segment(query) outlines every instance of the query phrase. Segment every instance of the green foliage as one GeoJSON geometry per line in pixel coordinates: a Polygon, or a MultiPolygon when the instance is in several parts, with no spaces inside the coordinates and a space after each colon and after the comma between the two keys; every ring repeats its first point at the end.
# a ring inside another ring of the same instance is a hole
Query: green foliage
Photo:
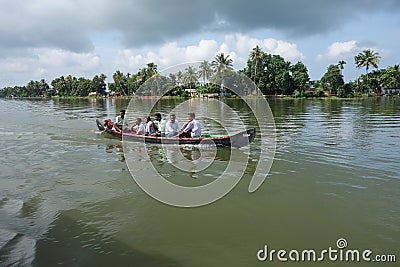
{"type": "Polygon", "coordinates": [[[341,60],[338,62],[338,66],[341,72],[342,72],[343,68],[344,70],[344,65],[348,63],[347,62],[343,60],[341,60]]]}
{"type": "Polygon", "coordinates": [[[400,74],[399,65],[395,66],[390,66],[386,69],[379,70],[377,74],[379,76],[378,80],[381,86],[385,88],[399,88],[400,86],[400,74]]]}
{"type": "Polygon", "coordinates": [[[207,85],[208,91],[208,93],[218,93],[220,89],[220,86],[216,84],[212,83],[207,85]]]}
{"type": "Polygon", "coordinates": [[[220,90],[224,90],[224,77],[227,71],[232,69],[233,61],[229,57],[229,55],[224,56],[226,55],[223,53],[219,53],[221,54],[217,54],[211,64],[214,73],[213,74],[211,78],[211,82],[215,84],[221,84],[220,90]]]}
{"type": "Polygon", "coordinates": [[[168,78],[166,87],[171,88],[167,93],[167,95],[172,96],[180,96],[184,90],[182,86],[183,75],[182,72],[179,71],[179,73],[174,73],[176,74],[171,73],[168,78]]]}
{"type": "Polygon", "coordinates": [[[181,97],[189,97],[190,96],[189,92],[185,91],[183,91],[181,95],[181,97]]]}
{"type": "Polygon", "coordinates": [[[62,76],[54,79],[51,83],[54,95],[61,96],[78,96],[82,97],[87,96],[91,92],[95,92],[99,95],[104,95],[106,87],[105,81],[106,77],[103,73],[99,76],[97,75],[91,80],[81,77],[78,79],[69,75],[66,77],[62,76]]]}
{"type": "Polygon", "coordinates": [[[210,90],[209,86],[205,85],[203,85],[198,87],[197,86],[196,91],[197,93],[202,94],[209,93],[210,90]]]}
{"type": "Polygon", "coordinates": [[[293,96],[296,98],[301,97],[301,92],[300,92],[297,90],[295,90],[293,96]]]}
{"type": "Polygon", "coordinates": [[[203,79],[203,84],[206,84],[206,80],[207,82],[210,78],[213,72],[211,64],[206,60],[205,60],[200,64],[198,74],[200,79],[201,76],[203,79]]]}
{"type": "Polygon", "coordinates": [[[380,58],[379,53],[370,49],[367,49],[365,50],[354,57],[355,61],[356,67],[359,68],[365,67],[367,72],[368,72],[369,67],[371,66],[375,68],[378,68],[379,60],[380,58]]]}
{"type": "Polygon", "coordinates": [[[255,50],[254,52],[250,57],[247,62],[247,66],[244,70],[243,73],[256,82],[259,89],[265,94],[292,94],[295,88],[293,80],[290,74],[290,62],[285,61],[281,56],[277,55],[273,55],[267,54],[261,51],[261,57],[255,57],[255,50]]]}
{"type": "Polygon", "coordinates": [[[343,98],[353,97],[354,96],[352,86],[350,84],[346,84],[342,86],[340,86],[337,90],[337,96],[343,98]]]}
{"type": "Polygon", "coordinates": [[[21,86],[7,87],[0,90],[0,97],[4,98],[13,97],[42,97],[51,96],[52,92],[49,87],[47,83],[43,80],[39,81],[31,81],[25,86],[21,86]]]}
{"type": "Polygon", "coordinates": [[[233,61],[229,57],[229,55],[224,56],[226,55],[223,53],[219,53],[221,54],[216,55],[214,59],[211,64],[212,68],[213,66],[214,74],[218,75],[222,75],[226,70],[231,69],[233,61]]]}
{"type": "Polygon", "coordinates": [[[171,79],[161,75],[157,74],[152,77],[144,82],[140,87],[140,94],[139,92],[135,93],[138,95],[153,96],[160,96],[165,93],[168,89],[173,87],[171,84],[171,79]],[[167,89],[166,86],[170,86],[167,89]]]}
{"type": "Polygon", "coordinates": [[[366,80],[367,86],[369,86],[368,79],[368,71],[370,67],[371,66],[377,69],[378,67],[379,62],[380,58],[379,53],[374,51],[370,49],[365,50],[354,57],[355,62],[357,69],[365,67],[366,69],[366,80]]]}
{"type": "Polygon", "coordinates": [[[362,92],[370,87],[375,93],[381,93],[381,88],[400,88],[400,72],[398,69],[398,65],[396,66],[390,66],[385,69],[376,70],[368,74],[368,76],[364,74],[359,77],[358,81],[359,83],[356,91],[362,92]]]}
{"type": "MultiPolygon", "coordinates": [[[[145,68],[141,69],[135,74],[131,74],[129,73],[125,74],[118,70],[113,74],[113,82],[108,84],[109,90],[111,92],[115,92],[119,93],[123,95],[134,95],[139,88],[148,80],[158,73],[157,69],[157,65],[153,63],[148,63],[145,68]]],[[[151,94],[149,90],[149,85],[146,85],[142,93],[145,95],[151,94]]]]}
{"type": "MultiPolygon", "coordinates": [[[[237,73],[232,71],[232,59],[223,53],[217,54],[211,63],[205,60],[199,65],[199,71],[190,65],[184,72],[180,71],[171,74],[167,77],[158,75],[157,64],[149,63],[135,74],[125,74],[118,70],[112,75],[112,82],[108,83],[108,92],[117,92],[123,95],[134,95],[140,87],[142,95],[158,95],[168,89],[167,95],[189,97],[189,93],[184,91],[185,88],[196,89],[197,93],[218,93],[225,94],[230,93],[225,83],[247,94],[256,93],[257,86],[265,94],[274,95],[283,94],[298,97],[325,97],[324,89],[329,89],[331,94],[335,94],[339,97],[350,97],[364,95],[367,89],[371,89],[376,93],[381,93],[381,88],[400,88],[400,65],[394,65],[387,68],[368,72],[371,67],[378,68],[380,56],[377,52],[369,49],[365,50],[354,57],[356,68],[366,68],[366,73],[359,76],[355,81],[351,81],[345,84],[343,78],[342,71],[346,62],[342,59],[335,65],[330,65],[321,79],[316,81],[310,81],[307,67],[300,61],[292,65],[292,64],[279,55],[272,55],[264,52],[257,46],[251,50],[245,69],[238,71],[250,78],[256,85],[249,85],[243,77],[238,79],[237,73]],[[313,93],[305,92],[307,87],[319,88],[313,93]],[[198,78],[203,82],[200,86],[198,78]]],[[[44,80],[28,82],[25,86],[6,87],[0,90],[0,97],[33,97],[74,96],[85,97],[94,91],[99,97],[108,94],[105,74],[95,75],[91,80],[83,77],[77,78],[71,75],[58,77],[51,81],[51,86],[44,80]]]]}
{"type": "Polygon", "coordinates": [[[262,73],[263,70],[262,69],[258,69],[263,65],[261,65],[261,61],[263,57],[264,54],[261,48],[257,45],[252,51],[250,55],[251,65],[254,69],[254,74],[251,73],[253,80],[254,84],[258,83],[257,82],[256,77],[257,79],[257,72],[262,73]]]}
{"type": "Polygon", "coordinates": [[[323,90],[324,89],[319,88],[317,89],[316,89],[313,95],[315,97],[325,97],[326,95],[323,90]]]}
{"type": "Polygon", "coordinates": [[[56,78],[51,82],[52,88],[48,85],[46,81],[43,79],[39,81],[30,81],[26,86],[18,87],[8,87],[0,90],[0,97],[44,97],[61,96],[65,97],[76,96],[82,97],[87,96],[91,92],[96,92],[100,95],[105,95],[106,86],[105,82],[106,76],[103,74],[100,75],[97,75],[91,80],[81,77],[78,79],[70,75],[66,77],[62,76],[58,78],[56,78]]]}
{"type": "Polygon", "coordinates": [[[292,75],[293,83],[294,88],[300,90],[300,92],[303,92],[310,79],[308,74],[308,70],[306,66],[301,62],[298,62],[294,65],[290,66],[290,70],[292,75]]]}
{"type": "MultiPolygon", "coordinates": [[[[99,75],[101,76],[95,75],[94,78],[92,80],[92,88],[93,92],[95,92],[99,95],[105,95],[106,93],[106,85],[105,81],[106,77],[104,74],[99,75]]],[[[86,82],[85,86],[90,86],[89,83],[86,82]]],[[[85,83],[83,80],[81,81],[84,83],[85,83]]],[[[84,89],[82,86],[81,89],[84,89]]]]}
{"type": "Polygon", "coordinates": [[[344,82],[343,77],[340,72],[339,67],[336,65],[330,65],[327,70],[327,71],[321,79],[321,83],[323,87],[329,89],[331,93],[333,92],[337,92],[338,88],[344,85],[344,82]]]}
{"type": "Polygon", "coordinates": [[[190,65],[187,69],[186,67],[186,73],[185,73],[183,81],[185,85],[189,87],[189,89],[191,89],[196,86],[197,82],[197,70],[191,66],[190,65]]]}

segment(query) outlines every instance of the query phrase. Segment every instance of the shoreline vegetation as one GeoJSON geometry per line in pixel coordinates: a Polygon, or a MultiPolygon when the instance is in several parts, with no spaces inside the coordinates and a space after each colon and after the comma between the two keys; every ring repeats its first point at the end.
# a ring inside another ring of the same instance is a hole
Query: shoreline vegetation
{"type": "MultiPolygon", "coordinates": [[[[307,67],[300,61],[293,64],[279,55],[265,54],[260,47],[256,46],[251,51],[245,68],[237,71],[252,80],[267,98],[275,98],[290,99],[303,98],[356,99],[373,96],[390,95],[400,95],[400,65],[389,66],[385,69],[378,69],[380,57],[377,52],[367,49],[354,56],[354,63],[356,68],[365,68],[366,73],[361,75],[354,81],[344,82],[342,71],[347,63],[342,59],[336,64],[331,64],[324,75],[318,80],[310,80],[307,67]],[[375,68],[371,73],[370,68],[375,68]]],[[[71,75],[55,78],[49,84],[43,79],[39,81],[31,81],[25,86],[6,87],[0,90],[0,98],[97,98],[111,97],[126,98],[132,98],[139,88],[149,79],[157,76],[158,72],[156,63],[149,63],[135,74],[124,74],[118,70],[113,74],[111,82],[106,83],[107,76],[103,74],[95,75],[91,80],[83,77],[77,78],[71,75]]],[[[159,76],[158,78],[172,89],[167,92],[165,96],[170,97],[227,97],[236,98],[235,94],[230,92],[229,88],[225,88],[221,82],[221,76],[229,76],[229,71],[233,70],[231,60],[228,55],[221,53],[216,55],[212,62],[205,60],[197,68],[189,66],[183,71],[171,74],[167,77],[159,76]]],[[[253,89],[244,88],[249,91],[253,89]]]]}
{"type": "MultiPolygon", "coordinates": [[[[348,97],[339,97],[334,95],[328,96],[329,95],[319,97],[307,96],[296,97],[292,95],[262,95],[268,100],[272,100],[276,99],[283,100],[339,100],[354,100],[354,101],[371,98],[380,98],[384,97],[397,98],[400,100],[400,95],[396,94],[361,94],[363,95],[348,97]]],[[[128,100],[134,98],[141,98],[141,96],[137,96],[133,95],[134,96],[56,96],[48,97],[44,96],[22,97],[3,98],[3,99],[28,100],[55,100],[59,99],[64,100],[94,100],[113,99],[128,100]]],[[[186,96],[162,96],[162,99],[189,99],[194,97],[186,96]]],[[[241,98],[234,96],[222,96],[218,99],[241,99],[241,98]]],[[[245,98],[259,97],[257,96],[246,96],[245,98]]],[[[147,96],[146,99],[151,99],[151,96],[147,96]]],[[[201,98],[209,99],[205,97],[201,97],[201,98]]],[[[214,97],[210,99],[215,99],[214,97]]]]}

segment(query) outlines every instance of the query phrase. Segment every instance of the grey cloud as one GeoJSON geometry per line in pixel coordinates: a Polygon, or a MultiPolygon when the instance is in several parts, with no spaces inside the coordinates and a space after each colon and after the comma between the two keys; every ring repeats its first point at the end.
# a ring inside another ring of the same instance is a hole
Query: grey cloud
{"type": "Polygon", "coordinates": [[[19,48],[50,47],[60,48],[77,52],[89,51],[93,49],[93,45],[90,39],[90,26],[87,22],[86,18],[81,16],[83,12],[77,12],[75,5],[67,8],[58,1],[27,1],[15,0],[13,1],[3,1],[0,11],[0,36],[1,40],[0,47],[12,49],[19,48]]]}
{"type": "Polygon", "coordinates": [[[114,4],[114,11],[110,19],[106,20],[107,25],[104,25],[120,31],[123,33],[123,41],[126,46],[140,46],[146,44],[152,44],[175,39],[194,32],[197,32],[202,29],[203,25],[207,25],[214,15],[211,1],[181,1],[177,0],[161,1],[151,1],[133,2],[129,4],[123,4],[119,1],[116,7],[114,4]]]}
{"type": "Polygon", "coordinates": [[[272,29],[280,31],[287,35],[300,37],[323,33],[344,26],[346,22],[357,19],[358,15],[367,13],[373,16],[374,13],[382,11],[387,12],[400,12],[400,4],[397,0],[379,2],[368,0],[340,0],[332,1],[310,0],[297,1],[289,0],[270,1],[266,0],[230,1],[217,0],[213,1],[204,0],[182,1],[176,0],[164,1],[148,0],[146,1],[133,3],[129,5],[119,4],[120,12],[115,12],[113,20],[108,21],[108,25],[112,25],[123,33],[125,45],[132,47],[171,40],[195,32],[243,32],[259,29],[272,29]]]}
{"type": "Polygon", "coordinates": [[[213,32],[225,34],[227,32],[240,32],[245,33],[250,30],[265,29],[272,29],[277,30],[288,36],[296,36],[300,37],[323,33],[343,26],[348,21],[357,19],[357,16],[366,13],[372,15],[377,12],[400,12],[400,1],[392,0],[378,2],[370,0],[342,0],[332,1],[310,0],[296,0],[263,1],[251,0],[246,1],[200,0],[170,0],[158,1],[154,0],[138,1],[119,0],[113,1],[109,0],[63,1],[34,1],[43,4],[34,6],[29,5],[30,1],[15,0],[13,1],[2,1],[0,12],[0,32],[1,40],[0,47],[36,47],[40,46],[55,47],[78,52],[92,50],[91,34],[98,33],[119,32],[122,36],[122,42],[127,47],[137,47],[175,40],[181,37],[195,33],[213,32]]]}

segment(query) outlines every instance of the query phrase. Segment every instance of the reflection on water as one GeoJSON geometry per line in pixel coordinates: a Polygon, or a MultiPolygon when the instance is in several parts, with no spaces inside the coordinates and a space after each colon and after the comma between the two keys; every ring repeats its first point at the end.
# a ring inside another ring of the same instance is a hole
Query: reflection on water
{"type": "Polygon", "coordinates": [[[163,163],[166,161],[175,164],[179,162],[182,158],[182,157],[190,161],[199,161],[202,159],[208,159],[214,161],[228,162],[230,160],[231,148],[220,148],[216,149],[213,147],[202,146],[192,145],[147,145],[148,149],[148,153],[151,159],[161,159],[163,163]]]}
{"type": "Polygon", "coordinates": [[[105,148],[105,151],[108,153],[114,153],[118,154],[120,158],[118,159],[122,162],[126,161],[125,160],[125,157],[124,157],[122,144],[118,143],[119,144],[107,144],[105,148]]]}
{"type": "MultiPolygon", "coordinates": [[[[0,266],[59,265],[73,266],[92,265],[182,266],[257,266],[255,254],[262,245],[286,248],[327,248],[340,237],[346,238],[351,248],[368,248],[377,253],[396,253],[400,243],[399,216],[400,198],[400,153],[399,149],[400,111],[399,98],[381,97],[354,101],[342,100],[269,100],[276,121],[277,143],[276,157],[268,178],[258,191],[249,195],[247,188],[257,162],[260,149],[259,135],[250,147],[248,164],[244,177],[235,189],[224,198],[209,206],[193,209],[181,209],[164,205],[149,197],[135,184],[128,170],[121,141],[107,138],[96,131],[95,118],[115,117],[119,109],[127,107],[129,101],[121,99],[0,100],[0,167],[0,266]],[[12,129],[4,125],[15,125],[12,129]]],[[[154,166],[172,183],[193,186],[209,183],[225,169],[231,158],[231,149],[204,150],[191,146],[167,147],[150,145],[138,153],[149,155],[154,166]],[[175,167],[184,162],[192,163],[193,172],[183,174],[175,167]],[[210,168],[199,172],[200,163],[211,163],[210,168]]],[[[247,127],[255,126],[254,118],[244,103],[237,100],[223,100],[236,111],[247,127]]],[[[200,100],[206,116],[224,119],[219,110],[206,100],[200,100]]],[[[167,113],[182,100],[170,99],[161,101],[156,108],[163,113],[167,113]]],[[[217,124],[203,123],[209,133],[220,133],[217,124]]],[[[137,115],[147,105],[144,99],[138,105],[137,115]]],[[[234,129],[237,122],[225,118],[234,129]]],[[[300,261],[298,266],[309,266],[300,261]]],[[[386,266],[396,266],[387,262],[386,266]]],[[[337,266],[341,263],[330,263],[337,266]]]]}

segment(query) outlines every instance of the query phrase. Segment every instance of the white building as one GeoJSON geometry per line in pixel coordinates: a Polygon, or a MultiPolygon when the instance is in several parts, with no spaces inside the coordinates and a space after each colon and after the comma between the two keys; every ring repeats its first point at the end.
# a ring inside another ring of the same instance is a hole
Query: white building
{"type": "Polygon", "coordinates": [[[383,94],[398,93],[400,93],[400,88],[381,88],[382,95],[383,94]]]}

